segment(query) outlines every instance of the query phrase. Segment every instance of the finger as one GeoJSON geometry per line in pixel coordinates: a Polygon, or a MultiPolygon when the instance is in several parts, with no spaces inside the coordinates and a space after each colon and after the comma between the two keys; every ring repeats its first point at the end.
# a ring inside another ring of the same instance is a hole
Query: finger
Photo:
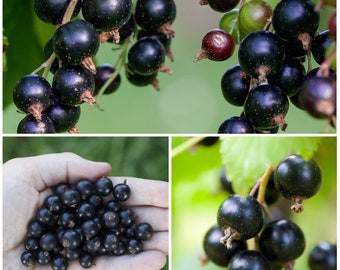
{"type": "Polygon", "coordinates": [[[150,180],[138,178],[130,177],[110,177],[114,185],[119,183],[123,183],[126,179],[126,181],[129,186],[131,190],[131,195],[128,201],[125,202],[125,204],[130,206],[133,205],[148,205],[167,208],[169,204],[168,200],[169,196],[169,187],[168,182],[155,180],[150,180]]]}
{"type": "Polygon", "coordinates": [[[26,158],[17,158],[5,163],[7,172],[10,177],[15,177],[20,180],[30,182],[30,185],[34,186],[39,192],[47,188],[55,185],[61,182],[67,182],[71,184],[74,183],[83,178],[94,180],[102,176],[106,176],[110,173],[111,167],[108,163],[100,162],[94,162],[83,158],[73,153],[60,153],[56,154],[49,154],[26,158]]]}
{"type": "Polygon", "coordinates": [[[151,239],[143,242],[143,250],[157,250],[163,252],[164,254],[168,254],[169,246],[169,236],[168,232],[158,232],[154,233],[151,239]]]}
{"type": "Polygon", "coordinates": [[[137,218],[135,223],[147,222],[152,226],[154,231],[168,231],[169,227],[169,213],[168,209],[155,207],[141,206],[143,207],[131,207],[131,208],[134,212],[137,218]]]}

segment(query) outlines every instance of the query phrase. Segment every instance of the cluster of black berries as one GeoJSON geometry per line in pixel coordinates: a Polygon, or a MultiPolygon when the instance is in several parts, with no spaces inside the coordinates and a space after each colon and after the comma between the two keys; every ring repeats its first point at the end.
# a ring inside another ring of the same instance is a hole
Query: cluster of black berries
{"type": "Polygon", "coordinates": [[[44,52],[46,62],[31,74],[24,76],[17,82],[13,94],[13,100],[18,109],[28,115],[18,124],[17,133],[58,133],[62,132],[79,133],[76,125],[80,117],[80,105],[85,102],[89,104],[99,106],[93,96],[114,93],[121,84],[120,70],[124,67],[127,80],[133,85],[138,86],[152,85],[159,91],[159,83],[157,79],[158,72],[173,73],[165,63],[166,55],[173,61],[173,57],[170,47],[174,32],[171,26],[176,16],[176,6],[174,0],[137,0],[134,7],[131,0],[64,0],[60,1],[42,0],[34,0],[34,7],[35,13],[42,21],[55,25],[56,30],[53,36],[45,45],[44,52]],[[93,58],[100,48],[100,44],[105,42],[113,43],[121,48],[121,52],[115,65],[109,64],[95,65],[93,58]],[[50,70],[53,74],[53,80],[51,85],[45,78],[50,70]],[[39,70],[45,68],[41,76],[36,74],[39,70]]]}
{"type": "Polygon", "coordinates": [[[152,238],[153,232],[152,226],[146,222],[136,223],[137,218],[133,210],[124,206],[124,202],[129,199],[131,192],[130,188],[125,181],[114,186],[109,178],[102,177],[93,183],[85,179],[80,181],[73,186],[63,183],[59,184],[53,188],[53,193],[48,196],[34,218],[29,223],[27,229],[27,235],[24,242],[25,250],[21,256],[22,264],[30,267],[37,263],[41,265],[51,265],[53,269],[67,269],[69,261],[78,260],[80,265],[84,268],[88,268],[95,264],[95,257],[102,255],[120,256],[126,254],[137,254],[143,250],[143,242],[152,238]]]}
{"type": "MultiPolygon", "coordinates": [[[[229,117],[222,122],[218,129],[218,133],[277,133],[280,129],[284,131],[287,125],[284,119],[288,111],[290,102],[316,119],[326,119],[335,129],[336,123],[336,78],[335,73],[336,43],[336,12],[330,17],[327,30],[318,33],[321,4],[316,5],[310,0],[280,0],[273,10],[268,3],[262,0],[239,1],[201,0],[200,4],[208,4],[214,10],[223,14],[218,28],[210,30],[203,38],[201,48],[194,60],[207,59],[215,61],[223,61],[231,57],[238,44],[238,64],[227,69],[221,78],[221,87],[223,96],[228,103],[232,105],[242,107],[241,115],[229,117]],[[320,67],[312,69],[311,60],[311,54],[320,67]],[[308,66],[307,71],[304,65],[306,61],[308,66]]],[[[331,5],[336,6],[335,1],[328,1],[331,5]]],[[[320,0],[320,4],[327,1],[320,0]]]]}
{"type": "MultiPolygon", "coordinates": [[[[296,213],[303,211],[302,201],[315,195],[320,188],[322,179],[320,167],[314,160],[306,160],[298,155],[290,155],[279,163],[277,167],[269,172],[264,198],[260,199],[253,188],[248,196],[244,197],[234,194],[231,183],[224,173],[220,180],[226,190],[231,194],[222,202],[217,212],[217,224],[211,227],[204,236],[203,245],[205,256],[204,261],[211,261],[217,265],[226,267],[230,270],[248,270],[259,269],[264,270],[291,269],[294,260],[303,254],[306,244],[305,235],[298,225],[287,218],[273,218],[269,216],[264,218],[264,208],[274,204],[281,196],[293,201],[292,210],[296,213]],[[255,249],[249,249],[247,240],[256,238],[255,249]]],[[[336,257],[335,246],[328,243],[315,248],[310,252],[309,264],[312,269],[336,269],[336,257]]],[[[270,210],[267,208],[267,215],[270,210]]]]}

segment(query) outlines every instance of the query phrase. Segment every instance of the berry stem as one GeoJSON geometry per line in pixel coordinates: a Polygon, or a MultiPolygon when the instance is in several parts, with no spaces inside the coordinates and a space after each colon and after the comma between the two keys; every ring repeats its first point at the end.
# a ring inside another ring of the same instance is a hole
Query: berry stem
{"type": "Polygon", "coordinates": [[[72,17],[74,10],[78,1],[79,0],[71,0],[69,3],[68,7],[67,8],[63,17],[61,25],[62,24],[64,24],[70,21],[72,17]]]}
{"type": "Polygon", "coordinates": [[[187,140],[183,143],[173,149],[172,152],[171,156],[172,158],[175,157],[181,153],[191,148],[197,144],[199,142],[205,138],[205,136],[200,136],[198,137],[194,137],[187,140]]]}
{"type": "Polygon", "coordinates": [[[271,174],[274,168],[275,167],[271,164],[269,164],[265,172],[262,177],[258,179],[257,183],[260,183],[259,190],[257,198],[258,202],[263,205],[265,202],[265,193],[267,185],[268,182],[271,174]]]}

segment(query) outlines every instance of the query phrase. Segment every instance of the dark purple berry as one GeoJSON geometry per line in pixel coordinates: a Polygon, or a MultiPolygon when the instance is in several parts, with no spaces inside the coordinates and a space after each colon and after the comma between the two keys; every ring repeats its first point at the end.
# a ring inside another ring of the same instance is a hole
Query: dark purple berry
{"type": "Polygon", "coordinates": [[[308,264],[311,270],[334,270],[338,267],[336,267],[337,263],[337,248],[335,244],[332,244],[326,241],[320,241],[318,244],[313,247],[309,254],[308,259],[308,264]]]}
{"type": "Polygon", "coordinates": [[[257,251],[251,250],[243,250],[233,256],[230,263],[229,270],[273,270],[273,269],[268,259],[261,253],[257,251]]]}
{"type": "Polygon", "coordinates": [[[34,263],[35,265],[36,260],[36,256],[34,252],[30,251],[24,251],[21,255],[20,259],[21,259],[22,264],[28,267],[33,267],[34,263]]]}
{"type": "Polygon", "coordinates": [[[126,184],[126,180],[123,182],[125,183],[121,183],[114,186],[113,193],[113,198],[118,201],[121,202],[127,201],[129,199],[131,192],[130,187],[126,184]]]}
{"type": "Polygon", "coordinates": [[[243,117],[234,116],[228,118],[222,122],[222,123],[218,129],[218,133],[221,134],[243,134],[254,133],[254,129],[252,125],[247,118],[243,117]]]}
{"type": "MultiPolygon", "coordinates": [[[[116,71],[115,67],[110,64],[103,64],[98,66],[97,65],[96,71],[97,69],[95,76],[95,87],[94,94],[92,95],[96,95],[100,92],[99,91],[110,78],[115,71],[116,71]]],[[[115,92],[119,87],[121,83],[121,79],[120,74],[117,74],[117,75],[105,89],[106,90],[102,93],[105,94],[110,94],[115,92]]]]}
{"type": "Polygon", "coordinates": [[[102,196],[108,196],[111,192],[112,194],[113,189],[113,185],[112,181],[108,178],[103,177],[103,178],[98,179],[95,183],[95,188],[98,193],[102,196]]]}
{"type": "Polygon", "coordinates": [[[18,134],[22,133],[39,134],[44,134],[55,133],[55,129],[53,121],[46,115],[45,114],[41,114],[41,120],[37,120],[33,115],[28,115],[22,119],[19,123],[17,128],[17,132],[18,134]]]}
{"type": "Polygon", "coordinates": [[[39,241],[40,245],[40,248],[45,251],[51,251],[55,248],[58,243],[58,240],[56,234],[49,232],[45,233],[47,234],[42,235],[42,236],[39,241]]]}

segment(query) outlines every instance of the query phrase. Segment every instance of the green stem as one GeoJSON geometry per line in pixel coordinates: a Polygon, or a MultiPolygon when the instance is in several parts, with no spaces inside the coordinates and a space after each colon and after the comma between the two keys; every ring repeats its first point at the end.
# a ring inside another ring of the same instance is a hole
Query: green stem
{"type": "Polygon", "coordinates": [[[185,142],[178,146],[173,149],[172,152],[171,157],[173,158],[177,156],[179,154],[189,149],[195,145],[203,139],[205,138],[205,136],[202,136],[198,137],[193,137],[185,141],[185,142]]]}
{"type": "Polygon", "coordinates": [[[275,167],[271,164],[269,164],[264,174],[258,181],[260,181],[260,185],[258,194],[257,199],[261,205],[265,203],[265,194],[268,181],[272,172],[274,168],[275,167]]]}

